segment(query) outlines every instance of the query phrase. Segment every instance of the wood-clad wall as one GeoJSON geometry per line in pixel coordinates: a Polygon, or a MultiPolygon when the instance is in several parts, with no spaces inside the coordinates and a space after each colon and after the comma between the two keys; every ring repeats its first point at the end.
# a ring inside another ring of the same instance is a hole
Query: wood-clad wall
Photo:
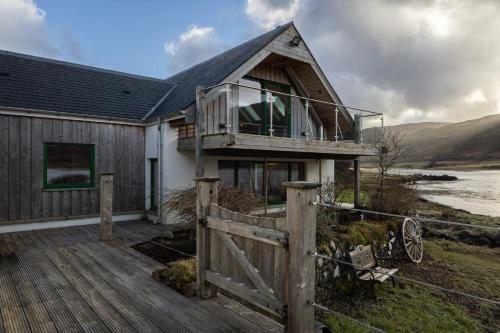
{"type": "MultiPolygon", "coordinates": [[[[215,134],[225,132],[225,129],[221,128],[218,124],[226,124],[226,102],[225,91],[212,99],[206,101],[205,108],[205,134],[215,134]]],[[[247,76],[276,82],[284,84],[292,85],[291,94],[297,94],[284,69],[280,67],[276,67],[263,64],[260,64],[247,73],[247,76]]],[[[291,131],[292,137],[298,138],[302,136],[302,132],[306,131],[305,112],[304,102],[297,98],[292,98],[291,103],[291,131]]],[[[233,130],[233,133],[238,131],[239,93],[239,86],[232,86],[231,89],[230,107],[231,111],[229,115],[233,130]]],[[[313,132],[317,134],[317,125],[311,120],[311,124],[313,128],[313,132]]]]}
{"type": "Polygon", "coordinates": [[[248,71],[247,76],[266,80],[280,83],[284,84],[291,85],[291,84],[285,71],[283,68],[271,66],[263,64],[260,64],[254,68],[249,72],[248,71]]]}
{"type": "Polygon", "coordinates": [[[122,212],[144,210],[144,127],[80,121],[4,115],[0,115],[0,221],[43,219],[77,216],[94,215],[99,213],[99,173],[109,172],[114,173],[115,184],[114,188],[113,207],[114,212],[122,212]],[[96,187],[92,189],[43,190],[43,142],[95,144],[95,177],[96,187]]]}

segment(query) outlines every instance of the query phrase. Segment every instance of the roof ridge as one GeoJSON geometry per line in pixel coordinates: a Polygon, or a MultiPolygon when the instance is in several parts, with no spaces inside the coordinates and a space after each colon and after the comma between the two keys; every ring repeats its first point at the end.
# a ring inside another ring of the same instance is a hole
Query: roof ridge
{"type": "Polygon", "coordinates": [[[134,78],[148,80],[156,81],[165,82],[165,79],[156,78],[147,76],[129,73],[103,68],[87,65],[75,63],[67,61],[48,58],[33,55],[5,50],[0,50],[0,55],[5,55],[32,60],[41,61],[54,64],[73,67],[105,73],[134,78]]]}
{"type": "Polygon", "coordinates": [[[184,73],[200,66],[210,61],[215,58],[223,55],[237,48],[252,42],[257,39],[260,38],[265,35],[269,34],[273,32],[276,32],[277,29],[285,29],[292,25],[293,25],[293,21],[288,22],[288,23],[278,26],[272,30],[270,30],[255,37],[247,41],[240,44],[234,46],[227,50],[217,54],[199,63],[195,64],[191,66],[166,78],[165,77],[165,81],[170,81],[177,76],[178,76],[184,73]]]}

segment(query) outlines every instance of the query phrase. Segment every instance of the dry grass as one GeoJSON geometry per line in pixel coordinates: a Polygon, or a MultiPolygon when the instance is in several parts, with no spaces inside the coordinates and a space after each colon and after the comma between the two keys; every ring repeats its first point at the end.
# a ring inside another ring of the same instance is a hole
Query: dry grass
{"type": "Polygon", "coordinates": [[[367,208],[371,210],[396,214],[407,215],[415,212],[415,208],[419,200],[417,192],[408,184],[398,178],[391,178],[385,180],[383,191],[381,192],[377,186],[372,186],[368,187],[367,192],[369,200],[367,200],[367,208]]]}
{"type": "MultiPolygon", "coordinates": [[[[243,214],[248,214],[261,206],[262,202],[253,192],[239,188],[219,185],[218,192],[218,203],[220,206],[229,210],[243,214]]],[[[196,188],[194,187],[178,190],[173,190],[168,193],[167,194],[162,204],[163,209],[168,213],[176,213],[185,222],[192,223],[196,223],[196,188]]]]}

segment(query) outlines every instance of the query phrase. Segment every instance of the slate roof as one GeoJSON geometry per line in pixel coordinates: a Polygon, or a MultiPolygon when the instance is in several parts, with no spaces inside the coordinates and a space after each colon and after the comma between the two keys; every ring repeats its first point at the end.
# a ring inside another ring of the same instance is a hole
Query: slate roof
{"type": "Polygon", "coordinates": [[[164,80],[134,75],[86,66],[5,51],[0,51],[0,106],[33,109],[68,113],[140,120],[149,112],[174,85],[164,80]]]}
{"type": "Polygon", "coordinates": [[[291,22],[278,27],[251,40],[237,46],[183,71],[167,78],[166,81],[178,84],[165,100],[150,117],[156,117],[163,116],[174,113],[187,107],[195,102],[195,91],[197,85],[211,86],[220,83],[229,75],[237,69],[294,23],[291,22]]]}
{"type": "Polygon", "coordinates": [[[0,50],[0,106],[86,115],[129,119],[133,120],[152,119],[169,115],[184,109],[195,102],[195,90],[197,85],[211,86],[219,83],[236,70],[294,23],[290,22],[187,69],[163,80],[60,61],[0,50]]]}

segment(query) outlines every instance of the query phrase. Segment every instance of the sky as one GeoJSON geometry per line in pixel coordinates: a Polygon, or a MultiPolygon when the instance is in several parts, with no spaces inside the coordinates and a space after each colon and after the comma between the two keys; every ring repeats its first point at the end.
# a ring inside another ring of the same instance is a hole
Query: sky
{"type": "Polygon", "coordinates": [[[293,20],[305,41],[345,105],[383,112],[388,124],[430,121],[462,121],[500,112],[500,0],[410,0],[404,1],[382,0],[268,0],[169,1],[151,0],[146,1],[48,0],[0,0],[0,49],[58,59],[158,78],[164,78],[279,25],[293,20]]]}

